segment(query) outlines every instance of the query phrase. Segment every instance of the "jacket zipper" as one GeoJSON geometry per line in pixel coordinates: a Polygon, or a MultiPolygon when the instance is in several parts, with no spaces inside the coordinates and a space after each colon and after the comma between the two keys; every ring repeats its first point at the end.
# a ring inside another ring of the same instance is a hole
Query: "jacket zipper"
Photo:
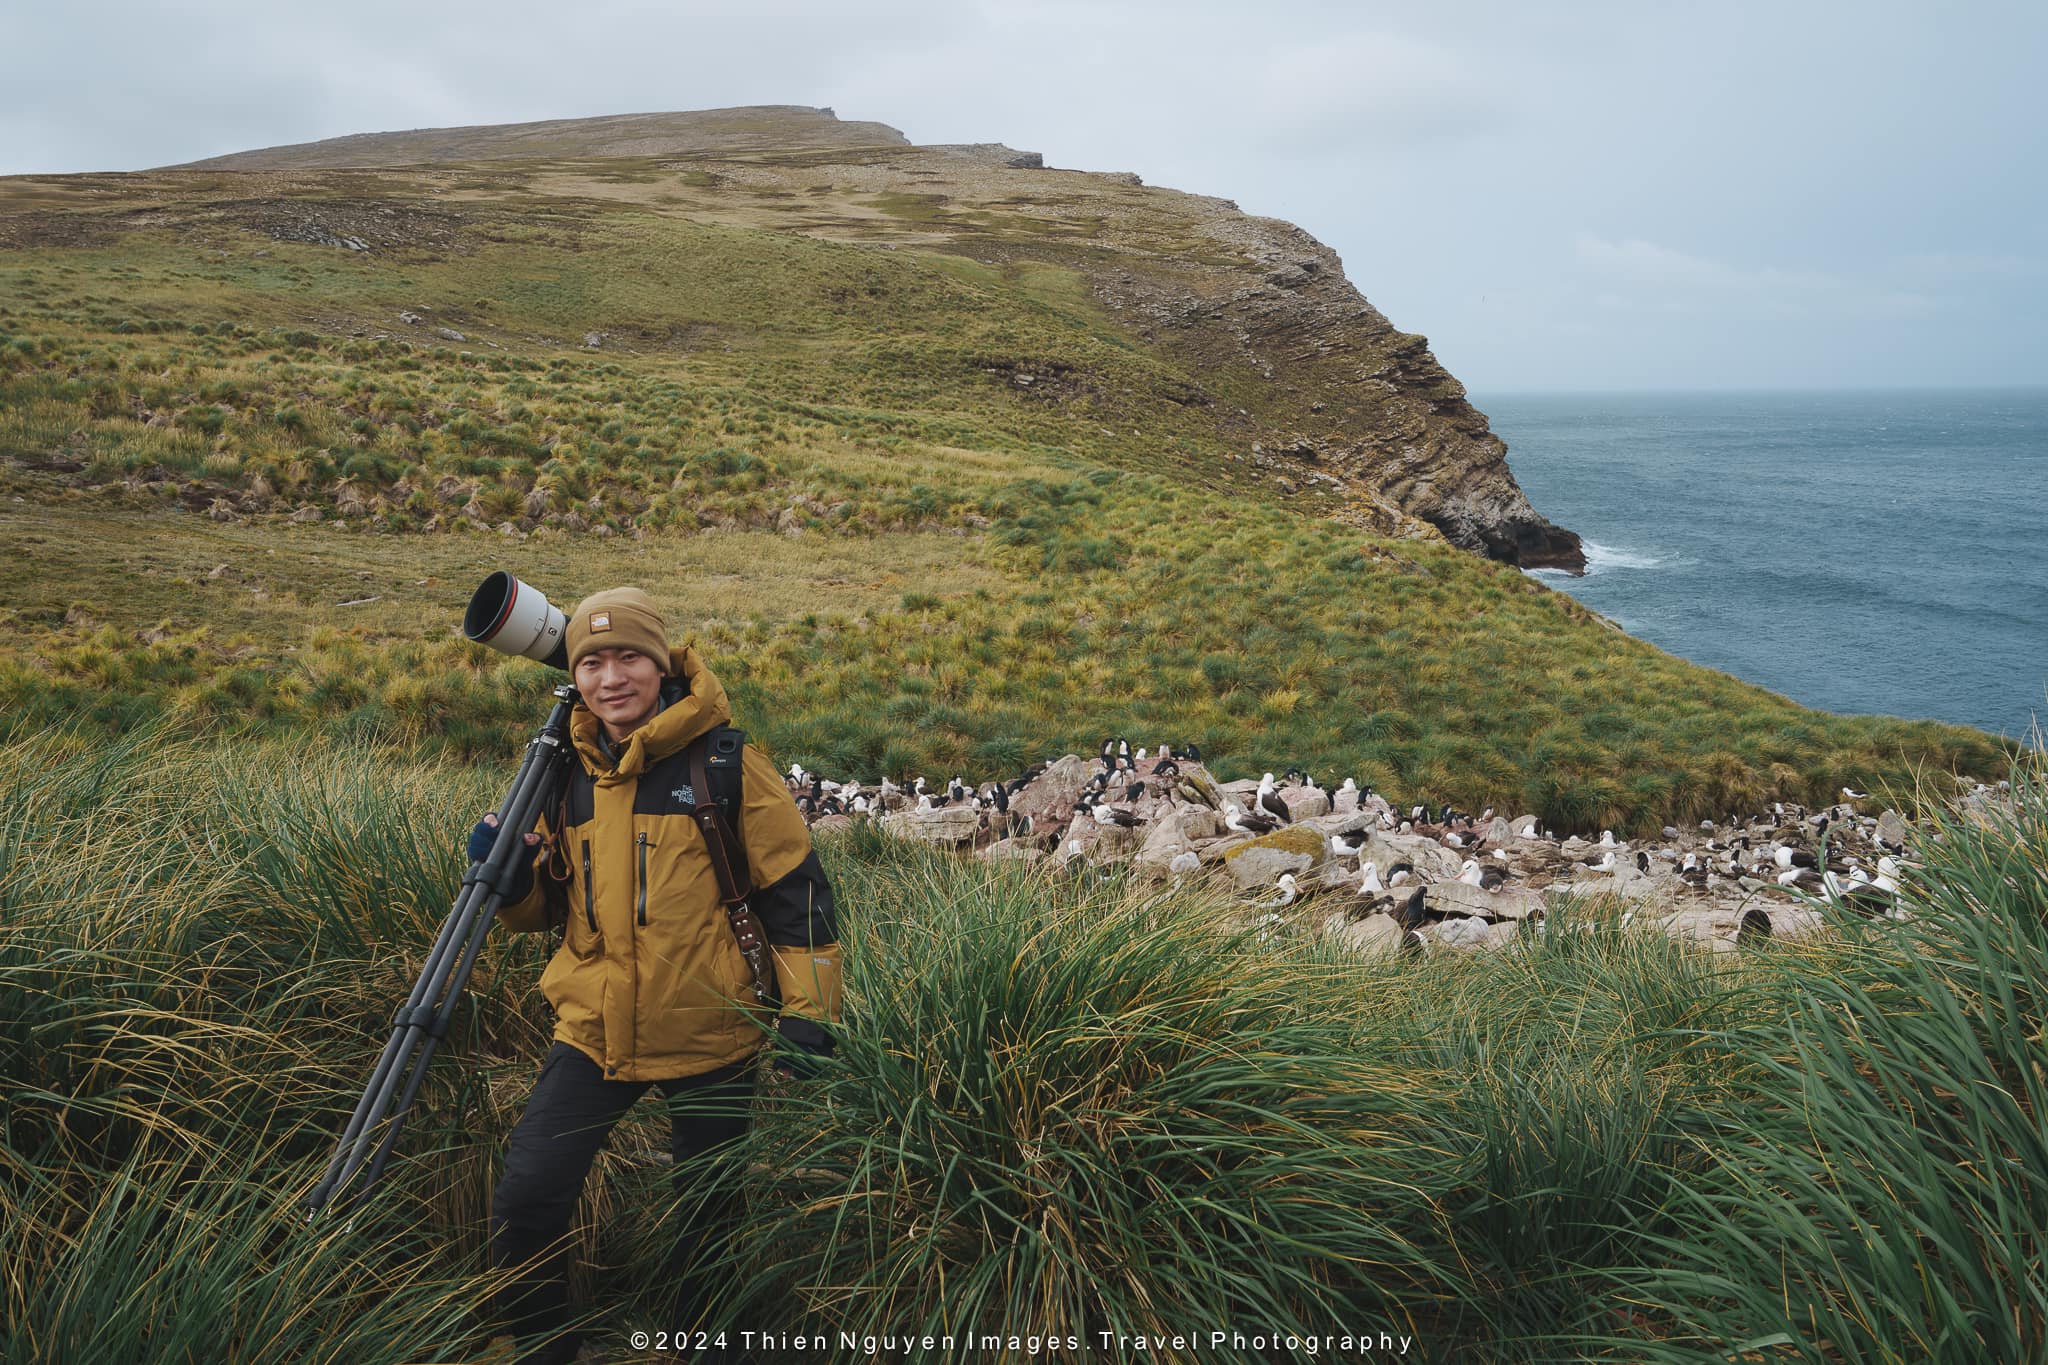
{"type": "Polygon", "coordinates": [[[584,839],[582,843],[582,874],[585,890],[586,916],[591,933],[595,934],[598,928],[594,913],[594,889],[592,879],[592,869],[589,839],[584,839]]]}
{"type": "Polygon", "coordinates": [[[643,927],[647,924],[646,910],[647,896],[647,864],[648,834],[643,831],[636,836],[638,854],[637,923],[643,927]]]}

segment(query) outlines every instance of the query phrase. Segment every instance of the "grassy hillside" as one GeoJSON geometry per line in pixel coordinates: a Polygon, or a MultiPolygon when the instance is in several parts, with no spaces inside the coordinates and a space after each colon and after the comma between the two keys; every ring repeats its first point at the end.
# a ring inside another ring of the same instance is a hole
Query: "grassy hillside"
{"type": "Polygon", "coordinates": [[[1211,202],[1065,172],[1000,172],[964,152],[815,148],[663,157],[499,160],[368,170],[187,171],[0,180],[0,625],[0,701],[15,732],[52,724],[121,727],[150,717],[328,745],[369,740],[502,759],[540,713],[544,670],[487,656],[451,637],[468,589],[489,568],[510,567],[562,601],[619,581],[643,583],[729,684],[743,723],[776,757],[844,776],[991,776],[1118,731],[1141,743],[1197,741],[1226,777],[1294,764],[1410,798],[1534,810],[1561,828],[1645,827],[1945,770],[2002,771],[1997,742],[1959,727],[1820,714],[1638,643],[1513,568],[1454,548],[1402,501],[1430,464],[1493,440],[1413,337],[1361,324],[1283,356],[1300,313],[1235,334],[1231,301],[1270,243],[1211,202]],[[1345,412],[1351,447],[1316,425],[1345,412]]]}

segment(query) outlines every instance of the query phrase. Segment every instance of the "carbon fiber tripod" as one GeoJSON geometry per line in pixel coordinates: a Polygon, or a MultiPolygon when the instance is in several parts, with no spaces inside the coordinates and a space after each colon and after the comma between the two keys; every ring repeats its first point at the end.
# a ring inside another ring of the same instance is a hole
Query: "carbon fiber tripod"
{"type": "Polygon", "coordinates": [[[302,1201],[310,1218],[335,1205],[346,1211],[363,1201],[378,1182],[439,1041],[446,1035],[477,957],[506,890],[516,879],[516,859],[527,850],[523,836],[534,830],[543,811],[557,799],[573,755],[569,734],[569,717],[579,698],[573,686],[555,687],[555,703],[544,725],[528,744],[518,773],[497,813],[497,836],[486,858],[470,865],[417,983],[396,1016],[390,1038],[318,1184],[302,1201]],[[369,1147],[381,1124],[383,1133],[372,1156],[369,1147]]]}

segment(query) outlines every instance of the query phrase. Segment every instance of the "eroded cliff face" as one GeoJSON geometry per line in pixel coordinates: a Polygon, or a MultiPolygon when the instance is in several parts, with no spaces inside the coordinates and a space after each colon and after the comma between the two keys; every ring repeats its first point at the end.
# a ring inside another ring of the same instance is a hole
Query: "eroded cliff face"
{"type": "Polygon", "coordinates": [[[1202,231],[1245,262],[1244,271],[1186,270],[1162,262],[1133,267],[1098,282],[1098,293],[1113,310],[1141,321],[1147,338],[1181,356],[1200,374],[1221,367],[1248,370],[1259,382],[1239,387],[1248,415],[1267,429],[1259,454],[1339,479],[1349,496],[1351,520],[1385,530],[1390,510],[1425,523],[1461,548],[1521,567],[1584,571],[1579,536],[1548,521],[1532,507],[1508,468],[1505,444],[1429,350],[1425,337],[1399,331],[1349,283],[1334,252],[1292,224],[1243,215],[1225,201],[1186,196],[1202,231]]]}

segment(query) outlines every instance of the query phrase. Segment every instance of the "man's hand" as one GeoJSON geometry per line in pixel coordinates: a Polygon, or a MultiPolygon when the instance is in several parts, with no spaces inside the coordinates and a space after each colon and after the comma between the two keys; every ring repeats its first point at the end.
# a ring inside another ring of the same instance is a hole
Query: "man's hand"
{"type": "MultiPolygon", "coordinates": [[[[473,830],[468,842],[468,854],[471,862],[481,862],[489,856],[496,838],[498,818],[494,811],[484,815],[473,830]]],[[[531,859],[515,858],[513,864],[514,873],[511,884],[502,897],[504,903],[513,904],[524,899],[532,890],[533,876],[531,859]]],[[[525,844],[530,848],[539,846],[542,837],[536,832],[528,832],[524,837],[525,844]]]]}
{"type": "Polygon", "coordinates": [[[816,1021],[793,1015],[785,1015],[776,1020],[780,1043],[776,1047],[774,1066],[777,1075],[785,1080],[814,1078],[819,1071],[818,1061],[833,1054],[835,1043],[832,1035],[816,1021]]]}

